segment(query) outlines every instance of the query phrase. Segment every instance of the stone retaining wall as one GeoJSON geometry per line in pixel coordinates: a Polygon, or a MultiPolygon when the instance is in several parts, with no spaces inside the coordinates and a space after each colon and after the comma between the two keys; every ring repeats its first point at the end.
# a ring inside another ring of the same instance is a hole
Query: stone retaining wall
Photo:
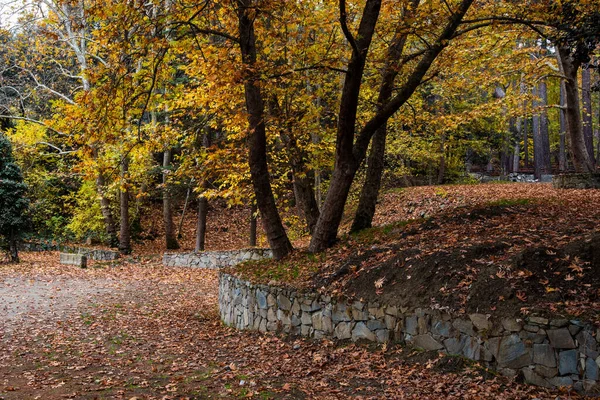
{"type": "Polygon", "coordinates": [[[553,181],[553,187],[561,189],[600,189],[600,173],[569,173],[567,174],[562,174],[554,176],[553,181]]]}
{"type": "Polygon", "coordinates": [[[550,319],[532,316],[524,320],[512,318],[497,319],[485,314],[453,315],[439,310],[427,309],[409,309],[370,303],[339,301],[329,296],[264,285],[256,285],[221,272],[219,279],[219,304],[221,318],[225,324],[241,329],[286,333],[316,338],[329,338],[386,342],[391,341],[404,342],[426,350],[437,350],[473,359],[508,376],[522,374],[527,382],[546,387],[574,386],[578,391],[598,390],[600,356],[598,352],[600,332],[596,327],[576,320],[550,319]]]}
{"type": "Polygon", "coordinates": [[[117,260],[120,255],[117,251],[98,249],[92,249],[81,247],[68,246],[49,243],[23,242],[19,246],[22,251],[40,252],[45,251],[58,251],[75,254],[81,254],[85,255],[90,259],[98,261],[108,261],[117,260]]]}
{"type": "Polygon", "coordinates": [[[268,249],[249,248],[249,249],[222,251],[208,251],[196,253],[165,253],[163,257],[163,265],[169,267],[191,267],[213,269],[217,269],[233,265],[250,260],[258,260],[272,257],[272,251],[268,249]]]}

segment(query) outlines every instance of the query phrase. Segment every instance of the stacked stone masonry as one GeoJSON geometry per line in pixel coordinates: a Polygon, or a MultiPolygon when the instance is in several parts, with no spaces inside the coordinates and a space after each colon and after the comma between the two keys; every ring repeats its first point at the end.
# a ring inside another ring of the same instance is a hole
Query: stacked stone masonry
{"type": "Polygon", "coordinates": [[[256,330],[263,332],[280,332],[319,339],[323,338],[348,339],[353,341],[364,340],[381,343],[390,341],[403,342],[425,350],[436,350],[473,359],[505,375],[514,376],[521,374],[528,383],[546,387],[574,386],[575,390],[589,392],[598,388],[600,358],[599,347],[600,329],[577,320],[551,319],[532,316],[522,320],[514,318],[496,319],[484,314],[456,315],[433,309],[409,309],[375,303],[351,302],[339,301],[329,296],[264,285],[256,285],[221,272],[219,280],[219,304],[221,317],[225,324],[239,329],[256,330]]]}
{"type": "Polygon", "coordinates": [[[272,257],[272,251],[268,249],[249,248],[249,249],[222,251],[208,251],[196,253],[165,253],[163,257],[163,265],[167,267],[189,267],[213,269],[217,269],[234,265],[249,260],[259,260],[272,257]]]}
{"type": "Polygon", "coordinates": [[[57,250],[66,253],[85,255],[87,258],[98,261],[110,261],[117,260],[120,255],[117,251],[98,249],[92,249],[80,247],[76,247],[53,244],[49,243],[49,244],[31,242],[25,242],[20,244],[20,249],[24,251],[40,252],[47,251],[53,251],[57,250]]]}

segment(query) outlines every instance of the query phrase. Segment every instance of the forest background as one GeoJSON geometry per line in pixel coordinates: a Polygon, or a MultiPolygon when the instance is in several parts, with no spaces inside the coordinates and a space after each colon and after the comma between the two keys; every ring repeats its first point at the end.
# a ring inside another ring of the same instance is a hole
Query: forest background
{"type": "Polygon", "coordinates": [[[35,0],[4,3],[0,27],[0,132],[10,140],[14,159],[28,188],[30,238],[103,243],[129,254],[134,240],[162,234],[166,249],[178,249],[178,220],[191,208],[197,209],[196,250],[205,248],[206,220],[210,203],[247,208],[250,223],[249,245],[257,245],[256,215],[261,217],[265,239],[278,259],[290,253],[294,239],[311,235],[309,251],[321,251],[334,244],[348,200],[356,209],[351,231],[370,227],[380,189],[401,184],[471,182],[471,170],[503,175],[516,172],[532,172],[536,178],[559,172],[593,172],[600,161],[600,106],[598,64],[600,14],[597,0],[549,2],[400,0],[326,1],[127,1],[35,0]],[[161,204],[163,228],[150,234],[144,224],[161,204]]]}

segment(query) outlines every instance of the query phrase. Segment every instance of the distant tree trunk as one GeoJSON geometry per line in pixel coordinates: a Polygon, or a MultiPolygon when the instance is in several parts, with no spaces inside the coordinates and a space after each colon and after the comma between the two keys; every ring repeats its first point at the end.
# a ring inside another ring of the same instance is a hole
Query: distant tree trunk
{"type": "Polygon", "coordinates": [[[585,65],[582,69],[582,110],[583,134],[586,148],[588,152],[588,155],[592,163],[595,163],[593,139],[592,97],[591,94],[591,69],[589,65],[585,65]]]}
{"type": "Polygon", "coordinates": [[[195,249],[196,252],[203,251],[205,250],[205,242],[207,221],[208,207],[208,200],[202,193],[198,199],[198,208],[197,229],[195,249]]]}
{"type": "Polygon", "coordinates": [[[441,138],[440,149],[440,167],[438,173],[437,184],[441,185],[442,184],[444,183],[446,164],[445,153],[445,134],[442,134],[441,138]]]}
{"type": "Polygon", "coordinates": [[[183,225],[187,209],[189,203],[189,199],[192,191],[192,187],[193,179],[191,179],[189,184],[188,189],[186,192],[186,197],[184,202],[184,206],[181,215],[180,220],[178,226],[177,234],[177,238],[180,239],[182,238],[182,233],[183,225]]]}
{"type": "MultiPolygon", "coordinates": [[[[198,198],[198,214],[196,230],[196,239],[195,250],[196,252],[205,250],[206,227],[209,208],[208,200],[205,195],[205,192],[208,187],[208,181],[203,181],[200,186],[202,191],[198,198]]],[[[202,147],[208,149],[212,144],[211,130],[207,130],[202,137],[202,147]]]]}
{"type": "Polygon", "coordinates": [[[109,246],[112,247],[118,247],[119,241],[117,236],[116,227],[113,215],[110,206],[110,202],[105,194],[105,180],[104,176],[101,171],[96,178],[96,186],[100,201],[101,212],[104,220],[105,228],[107,234],[109,246]]]}
{"type": "MultiPolygon", "coordinates": [[[[540,117],[539,112],[537,109],[540,104],[538,100],[534,99],[532,104],[534,111],[532,119],[532,124],[533,130],[532,134],[533,138],[534,164],[534,178],[540,180],[543,169],[543,157],[542,142],[540,124],[540,117]]],[[[532,93],[534,97],[539,97],[538,88],[533,88],[532,93]]]]}
{"type": "Polygon", "coordinates": [[[513,148],[513,154],[511,158],[510,172],[515,173],[519,173],[520,146],[521,130],[521,118],[511,118],[509,122],[509,130],[511,133],[511,141],[514,143],[513,148]]]}
{"type": "Polygon", "coordinates": [[[15,263],[19,263],[18,248],[18,242],[16,234],[12,231],[8,238],[10,262],[15,263]]]}
{"type": "Polygon", "coordinates": [[[567,123],[566,118],[566,114],[565,85],[564,81],[561,81],[560,86],[560,100],[559,123],[560,127],[559,142],[559,170],[564,173],[567,169],[566,142],[567,123]]]}
{"type": "Polygon", "coordinates": [[[529,145],[528,141],[529,139],[528,135],[529,125],[529,120],[524,118],[523,121],[523,138],[524,144],[523,148],[524,154],[524,164],[525,168],[529,168],[530,166],[529,149],[529,145]]]}
{"type": "Polygon", "coordinates": [[[256,214],[258,210],[256,204],[253,200],[250,213],[250,222],[249,241],[249,245],[254,248],[257,244],[257,219],[256,214]]]}
{"type": "Polygon", "coordinates": [[[279,214],[276,205],[271,186],[269,172],[267,163],[266,132],[264,117],[264,100],[259,82],[261,72],[256,70],[257,55],[256,40],[254,28],[254,19],[251,15],[254,4],[253,0],[238,0],[238,13],[240,47],[244,69],[244,86],[246,107],[248,115],[249,131],[248,135],[249,155],[249,163],[251,176],[256,199],[268,240],[275,259],[281,259],[291,252],[293,248],[284,228],[279,214]]]}
{"type": "Polygon", "coordinates": [[[162,176],[163,190],[163,215],[165,227],[165,234],[166,248],[172,250],[178,249],[179,247],[175,232],[175,227],[173,221],[172,202],[170,188],[168,182],[168,178],[169,168],[171,164],[171,149],[165,149],[163,155],[163,172],[162,176]]]}
{"type": "Polygon", "coordinates": [[[119,247],[119,251],[123,254],[131,254],[131,240],[129,216],[129,187],[128,180],[129,158],[128,156],[124,156],[121,162],[120,209],[120,224],[119,247]]]}
{"type": "Polygon", "coordinates": [[[542,159],[541,162],[541,174],[551,174],[552,170],[551,163],[550,146],[547,107],[548,103],[547,86],[545,79],[543,79],[539,84],[539,95],[541,102],[542,110],[540,114],[540,131],[541,149],[540,154],[542,159]]]}
{"type": "Polygon", "coordinates": [[[573,157],[573,166],[577,172],[593,172],[595,167],[590,158],[584,140],[581,119],[581,114],[579,108],[579,99],[577,74],[580,64],[572,58],[570,48],[559,45],[557,54],[561,71],[565,77],[566,118],[567,122],[569,140],[573,157]]]}

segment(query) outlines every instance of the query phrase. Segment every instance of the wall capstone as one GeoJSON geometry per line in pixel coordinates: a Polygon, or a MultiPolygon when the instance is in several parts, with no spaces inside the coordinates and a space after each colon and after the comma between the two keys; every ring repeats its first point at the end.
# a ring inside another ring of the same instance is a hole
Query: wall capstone
{"type": "Polygon", "coordinates": [[[454,315],[441,310],[424,308],[410,309],[376,303],[350,302],[336,299],[326,295],[267,285],[254,284],[222,272],[219,275],[219,305],[221,318],[224,323],[237,329],[267,332],[278,332],[315,338],[349,339],[354,341],[363,340],[382,343],[390,341],[403,342],[427,350],[434,350],[462,356],[479,362],[508,376],[522,375],[527,383],[547,387],[573,386],[576,390],[586,392],[598,389],[600,358],[600,329],[581,320],[551,319],[532,316],[524,319],[514,318],[498,319],[486,314],[454,315]]]}

